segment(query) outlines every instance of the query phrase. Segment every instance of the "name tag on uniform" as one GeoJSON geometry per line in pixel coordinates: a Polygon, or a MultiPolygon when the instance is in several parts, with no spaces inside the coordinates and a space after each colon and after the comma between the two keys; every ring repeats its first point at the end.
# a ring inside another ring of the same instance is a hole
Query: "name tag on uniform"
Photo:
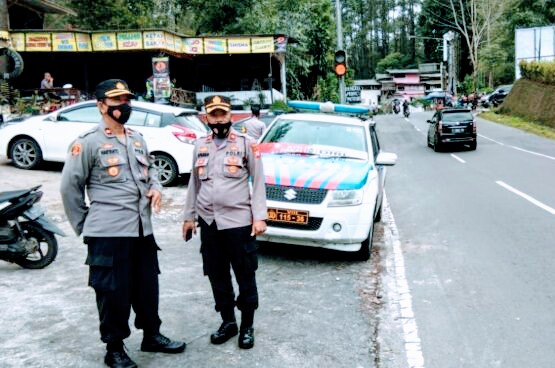
{"type": "Polygon", "coordinates": [[[120,152],[119,148],[113,148],[109,149],[104,149],[100,150],[100,154],[103,155],[119,154],[120,152]]]}

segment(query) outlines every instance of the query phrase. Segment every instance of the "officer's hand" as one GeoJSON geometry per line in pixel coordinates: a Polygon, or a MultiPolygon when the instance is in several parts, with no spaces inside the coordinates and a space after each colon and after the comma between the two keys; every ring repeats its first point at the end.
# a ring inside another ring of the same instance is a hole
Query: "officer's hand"
{"type": "Polygon", "coordinates": [[[193,221],[184,221],[183,223],[182,230],[182,234],[184,241],[186,238],[186,234],[188,231],[192,231],[196,236],[196,229],[195,222],[193,221]]]}
{"type": "Polygon", "coordinates": [[[266,222],[262,220],[257,220],[259,221],[254,221],[252,227],[251,236],[259,235],[264,233],[266,230],[266,222]]]}
{"type": "Polygon", "coordinates": [[[155,212],[155,213],[159,213],[160,212],[161,204],[161,197],[162,199],[161,193],[157,190],[153,189],[149,189],[149,190],[146,195],[150,199],[151,203],[151,206],[155,212]]]}

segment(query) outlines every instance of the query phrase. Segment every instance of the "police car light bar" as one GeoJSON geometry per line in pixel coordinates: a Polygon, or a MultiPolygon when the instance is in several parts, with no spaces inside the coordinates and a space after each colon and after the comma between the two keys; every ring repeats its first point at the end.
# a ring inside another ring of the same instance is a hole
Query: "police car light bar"
{"type": "Polygon", "coordinates": [[[335,104],[329,101],[324,103],[320,102],[306,101],[288,101],[287,103],[289,107],[298,109],[318,111],[331,113],[333,112],[337,113],[358,114],[369,114],[369,107],[347,105],[343,104],[335,104]]]}

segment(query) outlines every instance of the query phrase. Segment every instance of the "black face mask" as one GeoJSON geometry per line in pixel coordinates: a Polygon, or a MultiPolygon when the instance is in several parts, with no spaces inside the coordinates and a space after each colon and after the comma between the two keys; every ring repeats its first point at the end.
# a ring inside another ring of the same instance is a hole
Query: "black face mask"
{"type": "Polygon", "coordinates": [[[208,123],[207,125],[216,136],[218,138],[222,138],[220,139],[226,138],[232,124],[231,122],[221,124],[219,123],[208,123]]]}
{"type": "Polygon", "coordinates": [[[121,124],[125,124],[128,121],[132,111],[131,105],[127,103],[123,103],[123,104],[112,106],[108,106],[108,109],[107,114],[116,121],[121,124]],[[117,119],[114,115],[115,110],[120,112],[120,115],[117,119]]]}

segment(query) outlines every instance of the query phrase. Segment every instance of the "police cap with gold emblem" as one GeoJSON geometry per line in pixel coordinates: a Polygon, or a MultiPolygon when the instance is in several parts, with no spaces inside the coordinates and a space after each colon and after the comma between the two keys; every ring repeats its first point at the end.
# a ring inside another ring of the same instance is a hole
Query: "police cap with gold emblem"
{"type": "Polygon", "coordinates": [[[218,109],[228,112],[231,110],[231,105],[230,100],[227,96],[213,95],[205,98],[204,102],[206,111],[209,114],[218,109]]]}
{"type": "Polygon", "coordinates": [[[120,79],[110,79],[102,82],[97,85],[95,93],[97,100],[100,100],[106,98],[111,98],[124,95],[128,95],[131,99],[135,97],[135,95],[129,91],[129,87],[125,81],[120,79]]]}

